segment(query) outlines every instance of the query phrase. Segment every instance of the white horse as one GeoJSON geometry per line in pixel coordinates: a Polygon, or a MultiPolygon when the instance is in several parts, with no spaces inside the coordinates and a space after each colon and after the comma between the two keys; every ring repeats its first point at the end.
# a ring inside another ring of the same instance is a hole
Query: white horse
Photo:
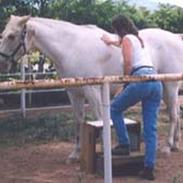
{"type": "MultiPolygon", "coordinates": [[[[119,75],[123,74],[123,60],[120,49],[112,46],[107,46],[101,39],[101,37],[104,33],[110,36],[115,36],[95,26],[85,25],[76,25],[68,22],[42,18],[34,18],[27,16],[20,17],[12,15],[2,34],[2,41],[0,47],[0,72],[8,71],[14,62],[27,52],[35,48],[39,49],[51,59],[54,61],[57,71],[61,77],[94,77],[108,75],[119,75]]],[[[142,38],[143,38],[152,60],[159,73],[177,73],[183,71],[183,43],[179,36],[169,32],[158,29],[146,29],[139,32],[142,38]]],[[[79,88],[71,88],[67,89],[68,94],[73,108],[74,118],[76,125],[76,145],[74,151],[70,154],[69,158],[79,158],[80,142],[80,126],[84,121],[85,112],[84,107],[85,97],[94,110],[97,119],[101,119],[101,93],[100,86],[84,86],[79,88]]],[[[169,152],[173,149],[179,148],[180,134],[180,131],[178,95],[179,83],[177,82],[168,82],[164,84],[164,98],[168,108],[171,124],[166,151],[169,152]]],[[[113,85],[111,91],[115,90],[115,86],[113,85]]]]}

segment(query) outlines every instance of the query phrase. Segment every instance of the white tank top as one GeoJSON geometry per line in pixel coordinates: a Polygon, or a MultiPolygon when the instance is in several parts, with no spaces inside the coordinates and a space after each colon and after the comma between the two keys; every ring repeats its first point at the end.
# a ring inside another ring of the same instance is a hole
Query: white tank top
{"type": "Polygon", "coordinates": [[[131,41],[132,47],[132,67],[133,69],[143,66],[153,66],[153,65],[150,58],[149,54],[148,54],[146,49],[142,47],[140,40],[134,35],[130,34],[129,34],[124,37],[126,37],[131,41]]]}

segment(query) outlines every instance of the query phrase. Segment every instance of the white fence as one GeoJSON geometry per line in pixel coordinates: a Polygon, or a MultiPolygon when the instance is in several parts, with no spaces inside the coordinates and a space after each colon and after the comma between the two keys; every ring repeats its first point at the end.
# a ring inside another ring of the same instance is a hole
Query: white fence
{"type": "MultiPolygon", "coordinates": [[[[26,65],[22,60],[21,63],[21,72],[14,73],[0,74],[0,77],[4,79],[10,78],[10,79],[14,80],[14,78],[19,78],[23,81],[31,81],[38,76],[49,78],[49,76],[56,76],[57,74],[55,71],[51,72],[30,72],[30,70],[29,68],[29,72],[25,72],[26,65]]],[[[29,94],[31,94],[28,96],[32,96],[30,95],[34,93],[53,92],[57,92],[64,91],[66,90],[63,88],[56,88],[52,89],[48,89],[34,90],[29,90],[23,89],[19,91],[14,91],[0,92],[0,96],[5,95],[9,95],[16,94],[21,96],[20,99],[20,109],[17,111],[21,111],[23,117],[26,117],[26,110],[27,112],[26,105],[26,95],[29,94]]],[[[9,109],[11,110],[6,110],[6,114],[8,111],[11,112],[17,110],[15,109],[9,109]]],[[[32,102],[30,101],[29,101],[30,103],[32,102]]],[[[3,113],[3,110],[2,111],[3,113]]]]}

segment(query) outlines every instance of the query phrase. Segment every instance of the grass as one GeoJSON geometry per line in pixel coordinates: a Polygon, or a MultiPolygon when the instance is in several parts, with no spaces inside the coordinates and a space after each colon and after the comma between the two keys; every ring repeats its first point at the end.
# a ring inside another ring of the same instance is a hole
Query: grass
{"type": "Polygon", "coordinates": [[[8,119],[2,122],[1,120],[0,124],[0,144],[2,145],[21,144],[28,143],[32,143],[40,141],[46,141],[55,139],[58,140],[68,140],[74,136],[74,130],[73,115],[71,114],[62,113],[58,115],[56,115],[51,117],[46,115],[40,117],[36,119],[22,119],[21,117],[17,117],[13,119],[8,119]]]}
{"type": "MultiPolygon", "coordinates": [[[[28,119],[24,119],[19,116],[15,116],[14,118],[7,119],[2,121],[2,119],[1,118],[0,125],[0,145],[19,145],[27,143],[40,143],[49,141],[53,140],[64,141],[70,141],[68,140],[74,139],[75,134],[75,125],[73,121],[73,113],[71,112],[63,112],[59,113],[50,115],[49,114],[43,115],[37,118],[28,119]]],[[[140,105],[136,107],[132,108],[126,112],[125,113],[125,117],[136,120],[142,123],[141,116],[141,110],[140,105]]],[[[163,112],[162,111],[161,114],[159,121],[162,121],[157,125],[161,128],[159,128],[160,133],[168,130],[168,125],[167,124],[168,118],[167,113],[163,112]]],[[[86,116],[86,120],[92,120],[93,118],[92,114],[90,113],[86,116]]]]}
{"type": "MultiPolygon", "coordinates": [[[[1,119],[0,124],[0,145],[21,145],[27,143],[39,143],[46,142],[51,140],[68,141],[72,139],[74,139],[75,133],[75,125],[73,121],[73,113],[71,112],[61,112],[58,114],[52,115],[46,114],[41,116],[37,118],[25,119],[19,116],[15,116],[14,118],[7,119],[2,121],[1,119]]],[[[88,114],[86,118],[88,121],[88,119],[92,120],[92,115],[88,114]]]]}

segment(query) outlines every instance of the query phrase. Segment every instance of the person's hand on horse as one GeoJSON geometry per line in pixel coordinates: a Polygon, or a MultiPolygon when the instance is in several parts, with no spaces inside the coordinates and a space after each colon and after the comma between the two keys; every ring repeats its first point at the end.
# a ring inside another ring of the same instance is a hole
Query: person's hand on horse
{"type": "Polygon", "coordinates": [[[112,44],[111,43],[111,40],[109,36],[107,34],[103,34],[103,36],[101,38],[102,42],[103,41],[108,45],[112,44]]]}

